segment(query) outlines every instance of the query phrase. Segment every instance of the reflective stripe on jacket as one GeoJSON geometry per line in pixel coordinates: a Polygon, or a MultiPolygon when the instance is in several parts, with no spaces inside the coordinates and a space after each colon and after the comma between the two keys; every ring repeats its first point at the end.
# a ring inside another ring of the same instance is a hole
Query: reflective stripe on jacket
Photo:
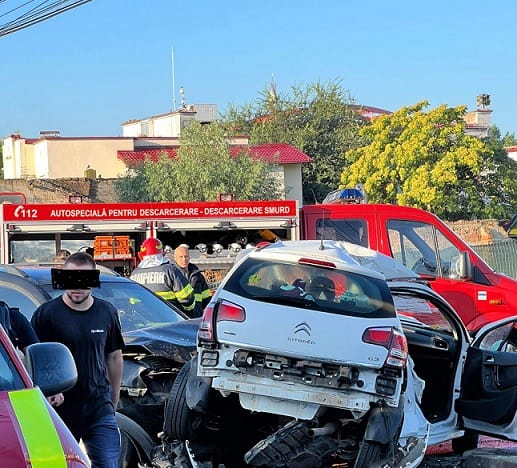
{"type": "Polygon", "coordinates": [[[195,309],[195,300],[193,288],[179,268],[167,262],[157,265],[147,266],[143,261],[131,274],[130,278],[135,281],[144,285],[162,298],[180,306],[185,312],[189,312],[195,309]]]}
{"type": "Polygon", "coordinates": [[[205,278],[203,274],[195,264],[189,263],[186,269],[183,269],[176,265],[187,278],[193,289],[195,297],[195,308],[193,313],[193,317],[201,317],[206,306],[210,301],[211,297],[211,293],[205,278]]]}

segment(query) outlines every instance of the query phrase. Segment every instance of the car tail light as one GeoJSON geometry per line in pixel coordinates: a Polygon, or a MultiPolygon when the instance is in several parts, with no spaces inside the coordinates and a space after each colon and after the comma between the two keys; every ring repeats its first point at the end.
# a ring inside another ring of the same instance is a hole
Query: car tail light
{"type": "Polygon", "coordinates": [[[363,342],[378,345],[388,349],[388,355],[384,364],[392,367],[402,368],[406,365],[408,354],[408,349],[406,337],[402,332],[394,328],[368,328],[363,335],[363,342]]]}
{"type": "Polygon", "coordinates": [[[245,312],[244,308],[232,303],[226,301],[222,301],[219,305],[216,317],[216,321],[226,321],[243,322],[245,319],[245,312]]]}
{"type": "Polygon", "coordinates": [[[317,259],[309,258],[304,258],[306,257],[298,259],[298,263],[301,264],[309,265],[328,268],[336,269],[336,267],[335,263],[327,261],[317,259]]]}
{"type": "Polygon", "coordinates": [[[214,304],[210,303],[205,307],[198,331],[198,339],[200,343],[211,343],[215,342],[215,338],[213,321],[214,309],[214,304]]]}
{"type": "Polygon", "coordinates": [[[216,339],[215,332],[215,323],[221,321],[243,322],[245,319],[245,311],[242,307],[224,300],[217,304],[210,303],[205,309],[199,326],[198,337],[199,342],[204,345],[215,344],[216,339]]]}

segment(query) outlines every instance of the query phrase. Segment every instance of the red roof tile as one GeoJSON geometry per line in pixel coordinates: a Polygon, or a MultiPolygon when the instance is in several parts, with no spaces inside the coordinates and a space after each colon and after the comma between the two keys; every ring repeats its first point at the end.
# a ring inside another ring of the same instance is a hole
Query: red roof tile
{"type": "Polygon", "coordinates": [[[253,145],[249,146],[250,153],[258,158],[270,163],[287,164],[300,164],[313,162],[313,159],[298,149],[286,143],[277,143],[275,144],[269,144],[253,145]]]}
{"type": "Polygon", "coordinates": [[[117,150],[117,158],[124,162],[127,166],[138,162],[141,162],[147,159],[151,159],[152,161],[157,162],[161,155],[166,154],[169,158],[174,159],[176,158],[176,148],[166,147],[161,148],[141,149],[131,151],[123,150],[117,150]]]}
{"type": "MultiPolygon", "coordinates": [[[[231,147],[231,154],[235,157],[243,151],[249,151],[252,156],[264,161],[271,163],[286,164],[296,164],[311,163],[313,159],[289,144],[282,143],[280,144],[242,145],[236,145],[231,147]]],[[[172,159],[176,158],[178,146],[172,147],[151,148],[145,149],[141,148],[133,151],[126,151],[118,150],[117,157],[127,165],[131,165],[137,162],[143,161],[147,158],[153,161],[158,161],[159,157],[165,154],[172,159]]]]}

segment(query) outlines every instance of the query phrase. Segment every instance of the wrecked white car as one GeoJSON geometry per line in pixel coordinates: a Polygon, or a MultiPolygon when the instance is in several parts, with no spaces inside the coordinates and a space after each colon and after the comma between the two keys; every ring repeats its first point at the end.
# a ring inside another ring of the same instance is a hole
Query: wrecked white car
{"type": "Polygon", "coordinates": [[[175,397],[166,404],[165,429],[171,439],[186,441],[187,456],[199,466],[314,467],[347,466],[419,466],[429,445],[452,439],[455,450],[462,451],[476,446],[478,433],[516,440],[517,436],[516,404],[517,396],[517,317],[512,317],[481,329],[474,343],[452,307],[410,271],[392,259],[359,246],[335,241],[282,241],[251,252],[235,265],[215,294],[202,319],[198,335],[198,356],[181,370],[175,382],[175,397]]]}

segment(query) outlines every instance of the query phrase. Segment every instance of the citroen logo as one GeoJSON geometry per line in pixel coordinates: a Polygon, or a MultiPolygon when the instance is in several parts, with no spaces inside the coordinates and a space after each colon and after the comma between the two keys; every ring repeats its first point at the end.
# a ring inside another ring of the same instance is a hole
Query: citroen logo
{"type": "Polygon", "coordinates": [[[301,332],[305,332],[309,337],[311,334],[311,327],[305,322],[301,322],[295,326],[294,333],[296,334],[301,332]]]}

